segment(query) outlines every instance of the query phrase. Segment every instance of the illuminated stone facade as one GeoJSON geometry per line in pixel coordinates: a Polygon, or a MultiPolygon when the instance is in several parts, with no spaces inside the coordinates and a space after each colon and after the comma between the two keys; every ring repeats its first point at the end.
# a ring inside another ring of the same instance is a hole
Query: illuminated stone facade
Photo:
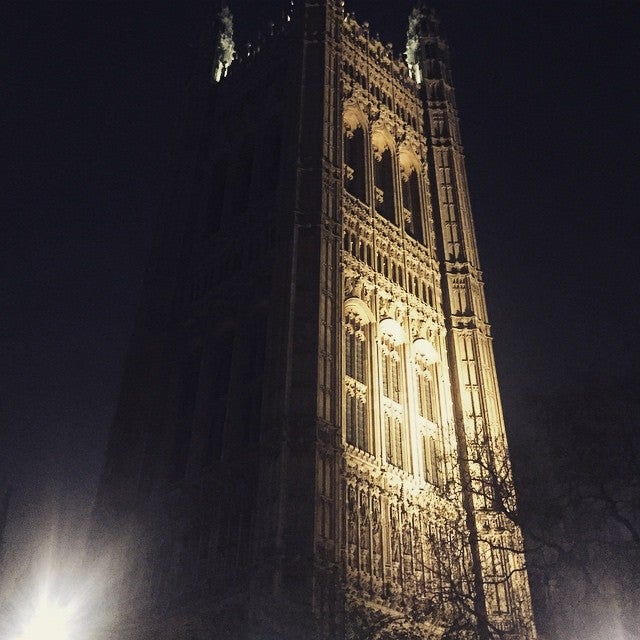
{"type": "Polygon", "coordinates": [[[446,47],[433,13],[413,12],[405,63],[332,0],[306,0],[247,58],[230,63],[233,48],[230,15],[214,22],[204,38],[189,96],[185,123],[144,293],[96,509],[98,529],[116,521],[136,528],[142,556],[134,571],[149,586],[128,597],[140,619],[118,637],[251,638],[535,638],[519,530],[508,517],[513,504],[511,477],[446,47]]]}

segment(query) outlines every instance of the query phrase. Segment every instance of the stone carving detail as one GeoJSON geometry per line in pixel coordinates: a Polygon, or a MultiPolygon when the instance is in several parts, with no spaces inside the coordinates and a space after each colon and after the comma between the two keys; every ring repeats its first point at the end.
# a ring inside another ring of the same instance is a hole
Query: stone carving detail
{"type": "Polygon", "coordinates": [[[374,494],[371,500],[371,514],[372,536],[373,543],[372,548],[373,570],[373,575],[375,579],[380,580],[383,574],[382,537],[382,527],[381,514],[380,499],[378,495],[374,494]]]}
{"type": "Polygon", "coordinates": [[[391,608],[403,608],[407,601],[432,602],[443,578],[439,565],[444,562],[449,549],[455,549],[457,532],[462,531],[464,521],[456,504],[434,490],[426,491],[424,485],[398,470],[382,471],[374,465],[364,463],[355,452],[345,453],[344,483],[345,509],[346,513],[344,538],[346,546],[345,584],[349,593],[366,595],[368,599],[391,608]]]}
{"type": "Polygon", "coordinates": [[[344,290],[345,298],[358,297],[370,307],[371,305],[371,295],[374,289],[374,285],[368,280],[368,275],[363,268],[358,265],[353,264],[344,267],[344,290]]]}
{"type": "MultiPolygon", "coordinates": [[[[446,349],[442,286],[451,286],[441,278],[456,278],[450,291],[464,294],[469,276],[481,278],[467,262],[449,263],[451,270],[445,274],[436,258],[435,224],[430,198],[437,198],[436,185],[428,185],[427,144],[422,134],[422,113],[412,80],[396,66],[390,51],[370,37],[367,26],[360,26],[346,15],[342,42],[341,77],[346,138],[359,126],[364,130],[366,162],[366,188],[341,192],[336,219],[341,223],[342,243],[339,260],[342,270],[343,300],[360,299],[371,312],[369,334],[373,346],[367,387],[348,379],[342,389],[349,402],[367,393],[368,424],[372,445],[366,452],[348,444],[340,449],[343,457],[341,516],[345,590],[348,596],[366,603],[361,628],[352,628],[352,637],[393,638],[391,621],[385,626],[383,610],[406,613],[418,603],[434,622],[432,628],[422,628],[416,637],[442,638],[442,628],[434,620],[447,620],[447,612],[435,602],[442,596],[443,580],[459,578],[468,559],[464,538],[465,521],[461,514],[460,495],[446,498],[445,492],[460,484],[456,479],[456,443],[446,349]],[[407,370],[398,377],[402,391],[396,401],[384,396],[384,341],[389,335],[383,331],[384,320],[394,320],[403,336],[399,353],[407,370]],[[386,417],[403,426],[402,445],[408,464],[395,465],[389,454],[386,417]],[[414,221],[421,221],[420,234],[412,233],[414,221]],[[369,606],[374,603],[381,606],[376,615],[369,606]],[[380,175],[388,176],[391,170],[392,180],[379,180],[380,175]],[[437,449],[429,443],[435,440],[443,446],[437,449]],[[377,631],[365,633],[371,624],[377,631]]],[[[466,205],[453,202],[450,190],[439,195],[459,225],[466,205]]],[[[434,168],[450,171],[445,152],[434,168]]],[[[470,431],[480,423],[471,416],[464,422],[470,431]]],[[[483,295],[480,287],[468,290],[480,301],[483,295]]],[[[398,630],[398,637],[411,638],[408,629],[398,630]]]]}
{"type": "Polygon", "coordinates": [[[348,530],[347,534],[348,554],[348,566],[351,568],[355,568],[356,564],[356,556],[358,545],[357,526],[357,503],[356,490],[354,486],[350,484],[347,488],[347,514],[348,530]]]}

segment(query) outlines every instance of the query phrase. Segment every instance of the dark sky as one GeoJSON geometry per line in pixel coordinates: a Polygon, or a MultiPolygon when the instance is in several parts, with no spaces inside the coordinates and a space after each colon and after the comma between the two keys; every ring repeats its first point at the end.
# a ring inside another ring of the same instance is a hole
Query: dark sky
{"type": "MultiPolygon", "coordinates": [[[[37,536],[47,518],[72,519],[84,511],[92,499],[118,386],[182,97],[199,28],[207,5],[157,2],[84,3],[17,3],[2,18],[2,148],[3,158],[0,314],[0,476],[15,485],[11,531],[14,540],[37,536]]],[[[637,2],[487,1],[437,2],[450,43],[474,212],[508,428],[515,430],[526,421],[521,413],[528,393],[572,387],[590,379],[631,384],[640,382],[638,336],[638,128],[638,34],[640,10],[637,2]]],[[[348,8],[403,52],[409,2],[346,2],[348,8]]],[[[236,0],[232,2],[239,42],[244,42],[283,6],[276,0],[261,2],[259,12],[236,0]]]]}

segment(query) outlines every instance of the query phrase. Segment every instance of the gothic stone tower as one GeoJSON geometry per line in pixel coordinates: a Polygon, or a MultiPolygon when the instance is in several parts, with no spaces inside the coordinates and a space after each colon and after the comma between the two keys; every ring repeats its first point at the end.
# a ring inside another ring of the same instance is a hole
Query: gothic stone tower
{"type": "Polygon", "coordinates": [[[96,508],[96,544],[114,544],[114,531],[132,531],[138,548],[127,586],[121,590],[119,638],[449,638],[535,638],[519,529],[509,520],[514,498],[446,46],[433,13],[417,9],[411,16],[406,62],[398,59],[334,0],[304,0],[275,32],[242,60],[234,59],[231,14],[223,10],[204,34],[186,104],[184,122],[131,347],[96,508]]]}

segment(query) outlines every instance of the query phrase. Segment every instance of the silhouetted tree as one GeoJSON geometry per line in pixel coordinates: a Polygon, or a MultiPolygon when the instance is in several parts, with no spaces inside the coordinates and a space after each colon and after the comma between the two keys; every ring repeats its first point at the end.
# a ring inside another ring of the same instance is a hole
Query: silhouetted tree
{"type": "Polygon", "coordinates": [[[640,396],[634,391],[601,385],[580,391],[537,397],[531,403],[529,428],[513,441],[512,452],[518,487],[518,520],[525,534],[530,576],[540,636],[556,640],[615,638],[628,639],[640,637],[640,396]]]}

